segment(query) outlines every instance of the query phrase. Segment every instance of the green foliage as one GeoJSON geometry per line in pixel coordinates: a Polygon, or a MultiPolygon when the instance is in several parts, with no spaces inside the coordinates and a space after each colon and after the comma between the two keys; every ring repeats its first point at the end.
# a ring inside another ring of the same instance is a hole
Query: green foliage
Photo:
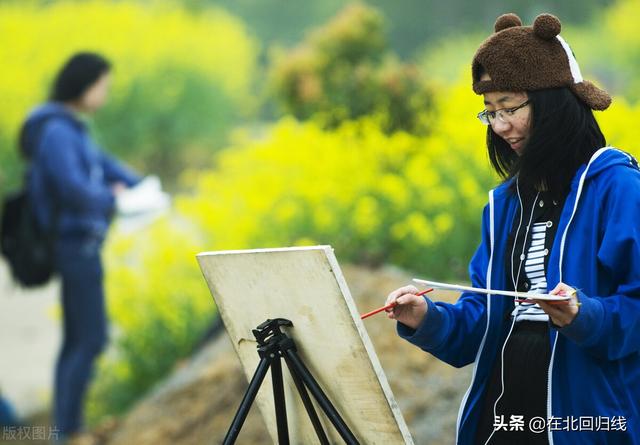
{"type": "Polygon", "coordinates": [[[237,104],[222,88],[220,84],[214,83],[202,74],[177,67],[168,67],[139,76],[133,81],[126,95],[117,98],[115,102],[101,113],[96,124],[96,130],[106,129],[99,132],[99,139],[105,147],[114,147],[113,151],[130,162],[143,167],[145,171],[158,172],[165,178],[174,179],[187,166],[199,165],[211,157],[212,149],[220,146],[226,139],[228,131],[236,123],[240,111],[237,104]],[[122,119],[123,114],[135,116],[131,119],[122,119]]]}
{"type": "Polygon", "coordinates": [[[223,8],[244,20],[253,32],[265,46],[276,45],[293,45],[303,38],[307,30],[328,20],[340,9],[350,2],[349,0],[307,0],[303,2],[284,0],[183,0],[188,5],[195,8],[201,8],[212,4],[223,8]]]}
{"type": "Polygon", "coordinates": [[[602,7],[612,3],[612,0],[548,0],[540,2],[532,2],[528,0],[487,0],[475,2],[464,0],[455,0],[426,2],[422,0],[369,0],[368,3],[383,11],[390,24],[390,41],[394,48],[403,56],[411,56],[424,45],[445,39],[455,38],[463,34],[481,33],[486,36],[492,31],[495,20],[500,14],[511,12],[518,13],[525,23],[530,24],[537,15],[544,12],[552,13],[561,18],[563,24],[581,24],[589,21],[592,15],[598,14],[602,7]]]}
{"type": "Polygon", "coordinates": [[[423,133],[427,130],[428,112],[432,102],[432,94],[416,67],[402,64],[387,51],[382,17],[377,10],[357,4],[346,8],[332,21],[309,36],[303,43],[293,50],[277,56],[271,73],[274,95],[286,111],[299,119],[313,118],[327,128],[335,128],[344,122],[366,116],[375,116],[382,128],[387,132],[403,130],[415,133],[423,133]]]}
{"type": "Polygon", "coordinates": [[[0,4],[0,59],[8,61],[0,74],[0,95],[3,99],[3,111],[0,117],[0,158],[4,161],[0,168],[0,177],[6,181],[2,188],[15,184],[20,175],[14,141],[21,122],[29,110],[46,98],[49,85],[62,64],[72,54],[81,50],[92,50],[102,53],[113,62],[114,85],[111,103],[97,119],[104,141],[117,152],[131,157],[145,171],[147,162],[167,179],[192,156],[198,163],[206,150],[209,154],[223,143],[236,115],[249,116],[255,106],[251,91],[258,50],[257,44],[249,35],[242,22],[222,10],[205,9],[196,14],[187,13],[170,0],[159,0],[145,3],[98,0],[79,2],[65,0],[47,3],[10,1],[0,4]]]}
{"type": "MultiPolygon", "coordinates": [[[[541,2],[532,2],[528,0],[485,0],[479,3],[466,0],[430,1],[418,0],[368,0],[364,3],[376,8],[382,12],[388,24],[389,40],[393,50],[403,57],[411,57],[426,44],[447,38],[454,38],[462,34],[480,32],[484,34],[489,32],[497,16],[506,12],[516,12],[529,23],[539,12],[550,12],[559,16],[565,24],[584,24],[603,7],[612,4],[613,0],[548,0],[541,2]]],[[[278,45],[290,46],[299,41],[307,30],[324,22],[346,5],[354,2],[347,0],[306,0],[302,2],[283,0],[181,0],[183,4],[198,9],[212,4],[220,6],[243,19],[266,47],[278,45]]]]}
{"type": "Polygon", "coordinates": [[[482,33],[474,34],[463,34],[453,37],[435,41],[428,45],[420,51],[417,57],[417,63],[423,73],[436,85],[448,85],[457,83],[468,74],[471,69],[471,62],[476,51],[480,44],[488,35],[482,33]]]}

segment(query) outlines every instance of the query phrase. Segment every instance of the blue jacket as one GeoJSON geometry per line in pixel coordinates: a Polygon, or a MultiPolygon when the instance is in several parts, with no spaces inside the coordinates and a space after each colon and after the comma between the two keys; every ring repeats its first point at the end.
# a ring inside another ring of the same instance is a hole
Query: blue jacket
{"type": "Polygon", "coordinates": [[[64,106],[58,103],[47,103],[35,109],[28,117],[23,130],[23,148],[30,159],[27,181],[27,188],[37,220],[43,227],[51,227],[54,211],[58,211],[57,236],[62,239],[74,239],[88,237],[104,239],[114,209],[115,199],[110,187],[114,182],[123,182],[130,187],[139,181],[139,177],[102,151],[91,139],[85,124],[64,106]]]}
{"type": "MultiPolygon", "coordinates": [[[[632,157],[616,149],[604,148],[595,153],[588,165],[581,166],[574,178],[562,212],[548,265],[547,282],[550,290],[561,281],[580,290],[578,297],[582,304],[576,317],[570,325],[559,329],[551,323],[550,338],[551,356],[548,374],[547,417],[566,419],[592,418],[595,427],[612,430],[612,417],[618,429],[623,423],[627,431],[557,431],[558,422],[547,432],[550,445],[589,444],[640,444],[640,172],[632,157]]],[[[482,400],[491,370],[505,337],[505,324],[511,323],[507,315],[513,307],[512,298],[464,292],[455,304],[427,301],[428,313],[416,331],[398,323],[399,335],[452,366],[461,367],[474,362],[472,382],[462,401],[458,416],[456,444],[473,444],[482,405],[482,400]]],[[[482,241],[470,264],[470,278],[474,287],[506,290],[505,253],[508,233],[518,210],[518,200],[506,183],[489,192],[489,204],[484,208],[482,241]]]]}

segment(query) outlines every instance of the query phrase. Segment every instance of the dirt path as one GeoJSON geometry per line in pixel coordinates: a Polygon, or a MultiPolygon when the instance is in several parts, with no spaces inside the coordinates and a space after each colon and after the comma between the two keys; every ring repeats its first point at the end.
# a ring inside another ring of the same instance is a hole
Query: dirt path
{"type": "Polygon", "coordinates": [[[12,282],[5,263],[0,258],[0,391],[14,406],[21,416],[27,416],[48,408],[50,403],[54,365],[60,342],[60,332],[58,318],[58,282],[37,290],[28,292],[16,287],[12,282]]]}

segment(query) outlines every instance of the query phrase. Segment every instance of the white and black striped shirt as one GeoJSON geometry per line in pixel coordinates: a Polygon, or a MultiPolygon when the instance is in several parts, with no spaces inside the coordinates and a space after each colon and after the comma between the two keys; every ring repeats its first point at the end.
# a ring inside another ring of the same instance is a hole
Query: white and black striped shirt
{"type": "MultiPolygon", "coordinates": [[[[555,237],[556,229],[562,209],[562,201],[553,199],[549,193],[541,192],[536,199],[535,195],[528,195],[523,198],[522,224],[520,224],[520,215],[519,211],[514,222],[513,228],[508,240],[508,254],[514,253],[513,258],[509,254],[508,265],[512,268],[508,272],[508,282],[516,281],[515,290],[534,293],[547,293],[546,271],[551,248],[555,237]],[[531,220],[531,228],[527,231],[527,225],[531,220]],[[516,229],[520,225],[520,230],[516,229]]],[[[516,303],[511,315],[518,321],[526,320],[548,322],[548,315],[535,303],[516,303]]]]}
{"type": "MultiPolygon", "coordinates": [[[[524,272],[530,284],[529,289],[529,293],[547,293],[547,287],[545,261],[545,257],[549,255],[549,250],[545,246],[547,226],[547,222],[534,223],[530,233],[531,241],[524,263],[524,272]]],[[[548,316],[536,303],[517,303],[512,315],[516,316],[516,321],[528,320],[535,321],[548,321],[548,316]]]]}

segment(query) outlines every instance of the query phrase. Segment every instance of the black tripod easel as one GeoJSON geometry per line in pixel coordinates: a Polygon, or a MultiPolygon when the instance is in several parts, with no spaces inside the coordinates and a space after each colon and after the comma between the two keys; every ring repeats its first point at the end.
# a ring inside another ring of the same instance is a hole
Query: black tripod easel
{"type": "Polygon", "coordinates": [[[323,445],[329,445],[329,441],[320,421],[307,391],[309,389],[322,409],[345,442],[350,445],[358,445],[359,443],[297,353],[295,342],[280,330],[280,326],[294,326],[291,321],[283,318],[267,319],[252,331],[258,343],[257,351],[260,357],[260,361],[224,440],[222,445],[229,445],[234,444],[253,402],[269,368],[271,372],[279,445],[289,445],[289,439],[282,370],[280,358],[284,358],[318,438],[323,445]]]}

